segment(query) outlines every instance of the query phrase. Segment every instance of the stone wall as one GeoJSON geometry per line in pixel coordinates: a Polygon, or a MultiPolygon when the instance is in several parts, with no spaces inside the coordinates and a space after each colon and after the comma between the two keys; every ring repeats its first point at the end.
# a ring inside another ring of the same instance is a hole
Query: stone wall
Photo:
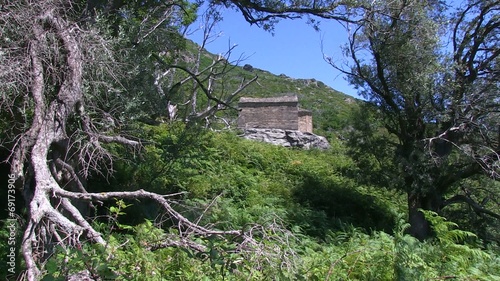
{"type": "Polygon", "coordinates": [[[288,147],[327,149],[329,148],[329,144],[326,138],[313,134],[312,115],[311,111],[299,109],[297,96],[284,96],[273,98],[241,98],[238,105],[240,110],[238,121],[238,127],[244,131],[244,137],[248,139],[261,141],[283,146],[288,147]]]}
{"type": "Polygon", "coordinates": [[[268,98],[241,98],[238,105],[240,110],[238,121],[238,127],[242,129],[253,128],[268,128],[288,130],[299,130],[299,118],[298,100],[297,96],[282,96],[284,97],[268,98]]]}
{"type": "Polygon", "coordinates": [[[307,110],[299,109],[298,114],[298,130],[302,132],[305,132],[312,133],[313,131],[312,116],[312,112],[307,110]]]}

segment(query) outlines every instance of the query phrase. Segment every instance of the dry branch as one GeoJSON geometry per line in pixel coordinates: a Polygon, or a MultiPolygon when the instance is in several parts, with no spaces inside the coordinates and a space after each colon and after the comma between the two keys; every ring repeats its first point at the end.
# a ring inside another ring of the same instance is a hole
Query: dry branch
{"type": "Polygon", "coordinates": [[[93,193],[82,193],[72,192],[58,188],[52,191],[54,194],[65,198],[89,201],[99,200],[100,201],[108,201],[114,199],[126,199],[130,200],[141,199],[150,199],[158,203],[167,213],[172,218],[176,220],[180,226],[187,230],[192,230],[198,234],[207,235],[241,235],[242,231],[238,230],[224,231],[211,230],[193,223],[172,208],[172,207],[166,198],[170,195],[160,195],[156,193],[140,190],[128,192],[115,192],[93,193]]]}

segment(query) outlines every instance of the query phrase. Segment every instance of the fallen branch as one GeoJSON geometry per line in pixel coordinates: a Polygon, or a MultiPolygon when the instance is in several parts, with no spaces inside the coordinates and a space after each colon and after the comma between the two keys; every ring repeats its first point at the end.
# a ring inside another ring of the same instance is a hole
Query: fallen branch
{"type": "Polygon", "coordinates": [[[143,190],[144,189],[128,192],[116,192],[94,193],[80,193],[67,191],[60,188],[54,189],[54,194],[61,197],[80,200],[91,201],[97,200],[102,201],[107,201],[117,199],[126,199],[130,200],[134,199],[150,199],[155,201],[173,218],[178,221],[179,225],[184,227],[188,230],[194,230],[197,234],[208,235],[242,235],[242,231],[238,230],[224,231],[211,230],[198,225],[192,222],[173,209],[165,196],[143,190]]]}

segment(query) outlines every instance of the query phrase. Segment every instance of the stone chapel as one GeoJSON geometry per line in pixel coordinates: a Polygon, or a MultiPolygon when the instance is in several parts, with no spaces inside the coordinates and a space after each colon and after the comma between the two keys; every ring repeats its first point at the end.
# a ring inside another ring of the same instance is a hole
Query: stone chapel
{"type": "Polygon", "coordinates": [[[272,129],[293,130],[303,132],[312,133],[313,129],[312,122],[312,115],[311,111],[305,110],[298,107],[298,97],[295,95],[288,95],[286,96],[267,98],[252,98],[244,97],[240,98],[238,105],[240,111],[238,121],[238,128],[243,129],[257,128],[260,129],[272,129]]]}

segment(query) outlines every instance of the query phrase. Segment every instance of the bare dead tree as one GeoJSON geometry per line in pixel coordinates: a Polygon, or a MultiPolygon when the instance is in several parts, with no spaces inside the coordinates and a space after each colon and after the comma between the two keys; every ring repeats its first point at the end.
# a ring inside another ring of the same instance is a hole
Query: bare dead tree
{"type": "MultiPolygon", "coordinates": [[[[117,121],[112,115],[114,110],[107,110],[101,105],[108,95],[118,95],[115,83],[101,79],[105,77],[111,80],[117,76],[112,43],[89,23],[81,20],[79,10],[75,3],[69,0],[46,0],[42,1],[4,1],[0,11],[0,105],[13,125],[6,134],[11,138],[2,140],[2,144],[11,148],[11,154],[8,160],[17,185],[22,192],[28,207],[21,248],[26,267],[25,279],[37,280],[41,277],[43,263],[54,244],[64,248],[77,246],[84,241],[92,243],[106,244],[105,238],[88,222],[85,212],[76,206],[81,203],[89,204],[115,199],[149,199],[158,203],[166,214],[190,235],[164,241],[164,246],[180,246],[203,250],[202,246],[188,240],[193,236],[221,235],[240,236],[247,243],[255,243],[252,232],[240,230],[219,231],[201,226],[188,220],[173,208],[165,196],[141,190],[129,192],[91,192],[84,179],[91,173],[111,173],[113,157],[106,148],[106,144],[118,144],[138,150],[141,146],[141,141],[121,133],[118,126],[108,126],[117,121]],[[97,89],[106,89],[103,94],[97,89]]],[[[232,99],[220,100],[212,95],[211,88],[201,88],[218,104],[213,108],[207,108],[206,113],[216,109],[220,104],[227,105],[232,99]]],[[[200,73],[190,73],[190,79],[198,79],[200,73]]]]}
{"type": "MultiPolygon", "coordinates": [[[[20,95],[33,113],[31,121],[27,115],[18,121],[19,128],[9,161],[11,165],[11,172],[23,190],[29,211],[29,215],[22,242],[22,252],[26,264],[28,280],[36,280],[40,274],[38,263],[43,259],[42,254],[51,239],[55,239],[59,244],[76,244],[81,235],[94,242],[105,243],[100,234],[91,227],[82,214],[68,198],[56,195],[56,191],[68,187],[64,184],[67,179],[78,187],[78,192],[86,192],[80,177],[88,174],[89,170],[101,170],[101,164],[111,161],[111,156],[102,146],[107,143],[116,143],[136,147],[140,147],[140,142],[118,135],[102,134],[91,118],[86,106],[89,97],[84,92],[84,71],[86,67],[85,48],[95,34],[84,30],[71,20],[71,2],[63,1],[44,1],[37,3],[20,2],[8,2],[1,15],[1,22],[8,24],[16,24],[19,32],[18,37],[5,51],[9,59],[22,67],[23,73],[10,69],[2,75],[2,83],[16,85],[5,90],[11,95],[4,96],[4,106],[13,110],[19,110],[15,99],[20,95]],[[69,132],[70,118],[76,118],[81,127],[69,132]],[[79,171],[75,171],[75,167],[82,167],[79,171]]],[[[3,33],[3,40],[10,40],[8,33],[3,33]]],[[[16,29],[5,27],[6,32],[12,32],[16,29]]]]}
{"type": "Polygon", "coordinates": [[[172,69],[176,69],[180,70],[188,76],[177,83],[172,87],[180,87],[190,81],[194,82],[192,92],[191,99],[185,105],[189,104],[189,110],[185,117],[185,122],[193,122],[213,117],[217,111],[224,109],[231,108],[235,109],[231,104],[242,91],[252,83],[256,81],[258,77],[256,76],[249,80],[242,78],[238,87],[229,93],[224,92],[224,87],[216,88],[217,83],[224,84],[224,80],[226,76],[237,64],[232,64],[227,61],[226,57],[229,57],[235,46],[232,46],[225,56],[221,55],[214,59],[211,64],[203,69],[194,72],[188,68],[180,65],[168,64],[160,57],[156,56],[157,61],[162,64],[165,68],[172,69]],[[198,92],[199,88],[208,101],[204,109],[198,110],[198,92]],[[216,92],[218,90],[221,92],[216,92]]]}
{"type": "Polygon", "coordinates": [[[228,87],[231,74],[238,65],[247,58],[242,55],[232,61],[231,57],[237,45],[229,46],[227,52],[211,58],[211,62],[207,65],[203,65],[202,61],[210,56],[205,49],[207,45],[218,39],[220,34],[215,29],[218,22],[222,19],[217,8],[213,7],[206,10],[202,17],[202,25],[199,30],[190,31],[190,34],[201,30],[203,39],[197,47],[197,51],[194,55],[194,61],[188,66],[180,63],[179,59],[172,63],[167,62],[162,54],[152,54],[158,63],[154,82],[159,95],[166,97],[168,115],[171,121],[177,117],[177,111],[183,111],[183,121],[188,123],[201,121],[205,120],[207,127],[218,111],[226,109],[235,109],[231,104],[247,87],[257,80],[257,75],[249,79],[242,77],[237,87],[228,87]],[[174,95],[183,95],[182,102],[174,103],[174,99],[180,99],[174,95]],[[202,106],[202,100],[207,100],[202,106]]]}

